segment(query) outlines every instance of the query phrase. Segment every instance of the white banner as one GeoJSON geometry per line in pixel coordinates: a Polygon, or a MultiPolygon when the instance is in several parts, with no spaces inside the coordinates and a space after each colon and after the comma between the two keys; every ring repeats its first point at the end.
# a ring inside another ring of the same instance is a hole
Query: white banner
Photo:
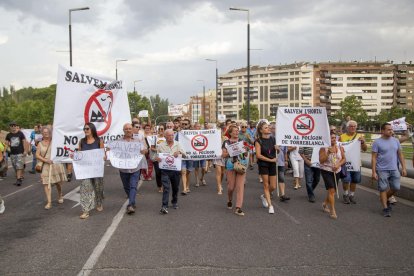
{"type": "Polygon", "coordinates": [[[394,131],[403,131],[407,130],[407,126],[406,121],[405,122],[406,117],[401,117],[403,118],[396,119],[392,121],[388,122],[389,123],[390,123],[394,131]]]}
{"type": "Polygon", "coordinates": [[[221,146],[221,130],[217,129],[210,129],[208,130],[183,130],[179,132],[179,142],[183,149],[186,155],[184,159],[189,160],[193,160],[216,159],[221,158],[222,153],[221,146]]]}
{"type": "Polygon", "coordinates": [[[110,150],[109,151],[109,158],[112,166],[119,169],[137,169],[144,156],[141,153],[141,143],[139,142],[115,141],[111,141],[108,146],[110,150]]]}
{"type": "Polygon", "coordinates": [[[183,115],[183,111],[184,105],[169,105],[168,108],[168,115],[171,116],[181,116],[183,115]]]}
{"type": "MultiPolygon", "coordinates": [[[[344,148],[346,161],[347,170],[350,171],[360,171],[361,163],[361,151],[360,153],[361,144],[359,140],[351,140],[353,141],[345,142],[338,142],[338,145],[342,146],[344,148]]],[[[319,167],[319,152],[321,147],[315,147],[314,146],[311,160],[313,168],[314,167],[319,167]]]]}
{"type": "Polygon", "coordinates": [[[140,111],[139,112],[138,117],[148,117],[148,110],[142,110],[140,111]]]}
{"type": "Polygon", "coordinates": [[[225,122],[226,118],[226,115],[224,114],[218,114],[218,121],[221,122],[225,122]]]}
{"type": "Polygon", "coordinates": [[[28,142],[30,143],[31,138],[30,140],[31,133],[35,130],[33,129],[22,129],[20,130],[24,135],[27,143],[28,142]]]}
{"type": "Polygon", "coordinates": [[[94,149],[92,150],[82,151],[78,151],[74,152],[73,161],[73,167],[75,174],[77,180],[82,179],[86,179],[100,177],[104,177],[104,158],[105,154],[104,149],[94,149]]]}
{"type": "Polygon", "coordinates": [[[277,127],[276,136],[276,145],[293,146],[305,146],[309,147],[324,146],[330,146],[330,136],[329,125],[325,108],[323,107],[297,108],[285,107],[279,107],[278,109],[276,123],[277,127]]]}
{"type": "Polygon", "coordinates": [[[59,65],[58,71],[53,130],[53,136],[51,152],[52,160],[56,162],[71,162],[68,151],[77,149],[80,138],[84,137],[83,127],[86,123],[90,122],[94,124],[97,130],[98,135],[102,137],[105,143],[109,141],[119,139],[123,134],[123,125],[131,120],[127,94],[122,86],[122,81],[116,81],[108,77],[101,76],[71,67],[67,68],[59,65]]]}
{"type": "Polygon", "coordinates": [[[225,145],[228,152],[231,158],[232,157],[233,157],[246,152],[246,147],[245,149],[244,142],[242,141],[239,142],[231,144],[227,144],[225,145]]]}
{"type": "Polygon", "coordinates": [[[176,159],[174,156],[167,153],[159,153],[158,155],[161,160],[161,162],[159,162],[159,168],[162,169],[168,170],[181,171],[182,157],[179,155],[176,159]]]}

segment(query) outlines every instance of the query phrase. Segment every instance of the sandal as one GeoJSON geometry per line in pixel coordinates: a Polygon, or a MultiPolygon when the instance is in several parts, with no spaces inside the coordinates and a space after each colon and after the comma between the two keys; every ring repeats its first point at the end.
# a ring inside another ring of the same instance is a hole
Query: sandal
{"type": "Polygon", "coordinates": [[[44,209],[48,210],[52,208],[52,204],[51,203],[47,203],[44,208],[44,209]]]}
{"type": "Polygon", "coordinates": [[[96,210],[99,212],[103,211],[103,206],[102,205],[97,207],[96,206],[96,210]]]}
{"type": "Polygon", "coordinates": [[[324,212],[330,213],[330,210],[328,206],[324,203],[323,202],[322,207],[324,212]]]}
{"type": "Polygon", "coordinates": [[[80,215],[80,219],[85,219],[89,217],[89,213],[83,213],[80,215]]]}
{"type": "Polygon", "coordinates": [[[63,196],[62,198],[61,196],[58,200],[59,205],[60,204],[63,204],[64,202],[63,196]]]}
{"type": "Polygon", "coordinates": [[[337,217],[336,213],[330,213],[330,218],[335,219],[337,219],[337,217]]]}

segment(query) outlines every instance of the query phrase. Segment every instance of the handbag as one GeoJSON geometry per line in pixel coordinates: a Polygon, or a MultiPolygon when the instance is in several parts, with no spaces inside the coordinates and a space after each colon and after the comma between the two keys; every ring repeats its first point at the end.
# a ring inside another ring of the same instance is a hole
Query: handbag
{"type": "MultiPolygon", "coordinates": [[[[42,173],[43,168],[44,164],[44,162],[40,161],[38,161],[35,167],[35,171],[39,173],[42,173]]],[[[47,154],[50,144],[49,144],[45,153],[43,156],[41,155],[44,158],[47,154]]]]}
{"type": "Polygon", "coordinates": [[[238,160],[233,163],[234,167],[234,171],[239,174],[245,174],[247,169],[247,168],[248,167],[243,164],[238,160]]]}

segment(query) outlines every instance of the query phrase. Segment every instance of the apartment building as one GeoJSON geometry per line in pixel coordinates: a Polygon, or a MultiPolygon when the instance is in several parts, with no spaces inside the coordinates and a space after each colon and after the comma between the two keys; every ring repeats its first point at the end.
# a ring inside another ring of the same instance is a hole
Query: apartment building
{"type": "MultiPolygon", "coordinates": [[[[252,66],[250,72],[250,102],[258,107],[259,111],[259,117],[264,118],[275,115],[279,106],[306,107],[314,105],[312,94],[313,80],[313,65],[306,63],[294,63],[296,64],[273,66],[269,65],[264,67],[256,66],[252,66]]],[[[239,111],[247,100],[247,72],[246,68],[242,68],[233,70],[226,74],[220,75],[218,96],[219,106],[218,108],[219,114],[225,114],[227,118],[239,120],[239,111]]]]}
{"type": "Polygon", "coordinates": [[[215,90],[209,90],[205,92],[205,103],[203,100],[204,93],[200,93],[195,96],[190,97],[189,108],[189,119],[193,122],[200,121],[200,118],[204,118],[203,121],[207,122],[216,123],[216,94],[215,90]]]}
{"type": "MultiPolygon", "coordinates": [[[[260,67],[256,66],[251,66],[250,87],[250,94],[251,104],[258,106],[260,119],[275,115],[278,106],[302,107],[313,106],[322,106],[326,107],[328,115],[334,114],[340,108],[339,104],[345,97],[354,95],[362,101],[362,105],[368,116],[372,117],[396,105],[402,108],[414,109],[414,64],[402,64],[396,65],[391,62],[327,62],[325,63],[297,63],[286,65],[260,67]]],[[[233,70],[226,74],[220,75],[218,96],[219,104],[219,114],[225,114],[227,118],[240,119],[238,112],[247,101],[247,68],[233,70]]]]}

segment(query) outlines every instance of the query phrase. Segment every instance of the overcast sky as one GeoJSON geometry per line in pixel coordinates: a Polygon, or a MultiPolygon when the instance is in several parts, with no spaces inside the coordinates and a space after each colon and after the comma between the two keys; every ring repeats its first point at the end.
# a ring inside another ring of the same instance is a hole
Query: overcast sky
{"type": "Polygon", "coordinates": [[[190,96],[202,91],[202,83],[196,80],[205,80],[206,89],[215,88],[215,62],[205,62],[206,58],[217,59],[220,74],[246,65],[247,13],[230,11],[230,6],[250,9],[251,34],[251,49],[260,49],[251,51],[251,65],[280,64],[305,61],[392,60],[396,62],[414,60],[414,0],[317,0],[233,0],[200,1],[194,0],[102,0],[96,1],[74,0],[0,0],[0,86],[14,85],[17,89],[28,86],[43,87],[56,83],[58,63],[69,67],[68,9],[89,6],[91,10],[72,12],[73,66],[115,78],[115,59],[129,59],[118,64],[118,74],[128,91],[133,91],[133,80],[144,80],[137,84],[137,89],[149,95],[159,94],[174,103],[186,103],[190,96]]]}

